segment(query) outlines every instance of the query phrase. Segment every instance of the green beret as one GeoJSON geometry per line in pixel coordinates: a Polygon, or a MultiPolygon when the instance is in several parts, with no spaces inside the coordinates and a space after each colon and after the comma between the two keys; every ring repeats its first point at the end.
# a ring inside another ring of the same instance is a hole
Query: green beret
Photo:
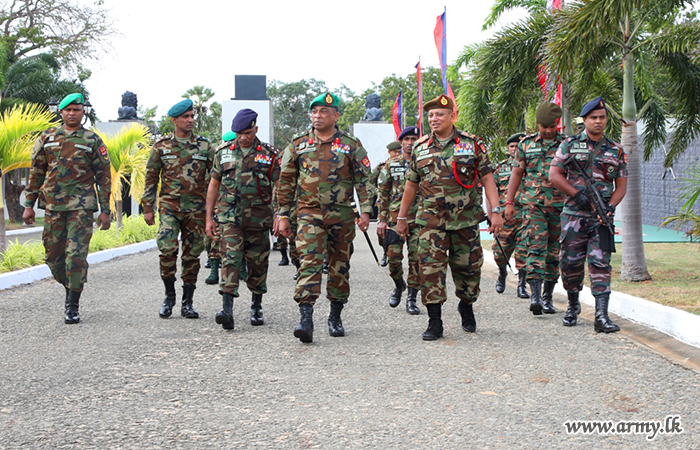
{"type": "Polygon", "coordinates": [[[168,111],[168,116],[175,118],[185,113],[185,112],[193,110],[193,101],[190,99],[186,99],[177,103],[171,107],[168,111]]]}
{"type": "Polygon", "coordinates": [[[328,106],[338,108],[339,104],[339,97],[334,94],[328,92],[318,96],[312,100],[309,107],[310,111],[315,106],[328,106]]]}
{"type": "Polygon", "coordinates": [[[512,135],[507,139],[506,143],[507,145],[513,143],[519,143],[520,141],[525,135],[524,133],[517,133],[512,135]]]}
{"type": "Polygon", "coordinates": [[[453,100],[449,97],[443,94],[425,103],[423,107],[424,111],[429,111],[433,109],[448,109],[452,110],[454,106],[453,100]]]}
{"type": "Polygon", "coordinates": [[[388,150],[392,151],[393,150],[397,150],[402,148],[400,143],[399,141],[395,141],[390,143],[386,146],[388,150]]]}
{"type": "Polygon", "coordinates": [[[227,131],[229,132],[224,133],[222,137],[222,141],[227,142],[229,142],[235,140],[237,136],[235,132],[231,131],[227,131]]]}
{"type": "Polygon", "coordinates": [[[63,110],[64,108],[73,103],[81,105],[84,104],[84,98],[82,94],[78,93],[74,93],[66,96],[60,102],[58,107],[59,111],[63,110]]]}
{"type": "Polygon", "coordinates": [[[554,125],[558,119],[562,116],[562,110],[557,104],[549,102],[539,105],[536,111],[536,122],[544,127],[548,127],[554,125]]]}

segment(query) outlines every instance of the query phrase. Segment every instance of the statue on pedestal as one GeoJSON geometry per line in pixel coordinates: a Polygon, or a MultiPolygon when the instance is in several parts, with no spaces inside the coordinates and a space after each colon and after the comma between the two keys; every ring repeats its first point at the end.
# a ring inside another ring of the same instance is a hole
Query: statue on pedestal
{"type": "Polygon", "coordinates": [[[138,120],[137,113],[137,105],[138,103],[136,94],[127,90],[122,96],[122,106],[118,110],[118,120],[138,120]]]}
{"type": "Polygon", "coordinates": [[[376,93],[372,93],[367,95],[366,100],[366,111],[362,121],[382,121],[382,117],[381,102],[380,96],[376,93]]]}

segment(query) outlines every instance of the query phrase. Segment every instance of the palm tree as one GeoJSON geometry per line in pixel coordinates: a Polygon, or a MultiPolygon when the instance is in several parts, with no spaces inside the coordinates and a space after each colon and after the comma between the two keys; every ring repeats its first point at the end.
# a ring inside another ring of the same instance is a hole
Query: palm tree
{"type": "Polygon", "coordinates": [[[688,199],[678,213],[664,218],[662,226],[669,225],[675,222],[679,231],[683,225],[688,225],[690,229],[685,234],[694,239],[700,239],[700,215],[693,209],[700,196],[700,165],[695,165],[689,172],[687,177],[681,180],[682,184],[680,199],[688,199]]]}
{"type": "Polygon", "coordinates": [[[622,95],[622,142],[627,158],[629,176],[626,196],[621,206],[622,229],[624,242],[622,260],[621,279],[629,281],[641,281],[650,279],[644,255],[641,209],[641,157],[638,141],[637,120],[645,118],[645,156],[650,156],[654,148],[666,141],[665,119],[669,106],[677,112],[669,154],[665,164],[670,165],[700,131],[700,106],[697,101],[700,90],[700,67],[693,58],[700,42],[700,26],[692,13],[683,14],[695,2],[688,0],[583,0],[569,3],[556,16],[547,45],[548,49],[547,62],[559,74],[579,72],[584,80],[595,78],[597,68],[622,67],[622,82],[620,88],[622,95]],[[644,102],[644,106],[638,110],[637,101],[644,102]],[[665,81],[665,85],[656,85],[656,81],[665,81]],[[664,93],[667,98],[661,98],[660,93],[664,93]]]}
{"type": "Polygon", "coordinates": [[[31,151],[33,144],[39,133],[53,125],[54,115],[40,105],[19,105],[0,115],[0,253],[4,252],[6,247],[6,233],[4,217],[4,195],[2,187],[4,175],[13,170],[20,168],[26,168],[31,166],[31,151]]]}
{"type": "Polygon", "coordinates": [[[135,200],[139,201],[143,193],[146,170],[146,165],[152,140],[148,128],[142,124],[132,123],[129,127],[125,127],[115,135],[108,135],[96,130],[107,147],[111,165],[111,186],[110,209],[116,212],[117,228],[122,228],[123,219],[122,214],[122,189],[125,182],[130,184],[130,191],[135,200]]]}

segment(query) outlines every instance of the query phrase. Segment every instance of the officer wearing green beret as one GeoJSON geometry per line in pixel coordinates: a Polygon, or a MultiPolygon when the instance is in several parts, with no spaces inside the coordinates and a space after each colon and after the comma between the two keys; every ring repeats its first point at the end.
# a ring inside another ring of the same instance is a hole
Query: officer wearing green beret
{"type": "Polygon", "coordinates": [[[142,205],[146,223],[152,226],[155,222],[156,197],[158,196],[158,208],[160,223],[156,240],[160,253],[160,275],[165,287],[166,296],[159,312],[161,318],[169,318],[176,301],[175,283],[177,257],[179,245],[178,234],[182,240],[182,271],[183,291],[181,315],[187,318],[199,318],[198,312],[193,307],[193,296],[200,267],[200,255],[204,248],[206,192],[210,171],[213,165],[214,152],[207,138],[193,134],[194,122],[193,101],[186,99],[174,105],[168,112],[175,127],[174,134],[166,135],[157,141],[151,151],[148,161],[142,205]],[[158,183],[162,186],[158,195],[158,183]]]}
{"type": "Polygon", "coordinates": [[[327,286],[327,296],[330,301],[329,332],[331,336],[345,336],[340,314],[350,294],[349,273],[356,223],[363,232],[368,229],[370,213],[372,209],[367,184],[371,165],[365,150],[358,139],[338,129],[336,125],[339,118],[338,106],[340,101],[335,94],[325,93],[315,98],[310,104],[312,129],[297,134],[284,152],[278,193],[279,205],[278,232],[287,237],[292,234],[288,219],[296,197],[297,217],[298,224],[297,243],[301,258],[301,267],[294,297],[299,305],[301,321],[294,331],[294,336],[307,343],[313,341],[313,306],[320,293],[323,260],[324,252],[328,253],[330,271],[327,286]],[[356,221],[352,205],[355,190],[359,196],[361,217],[356,221]]]}
{"type": "Polygon", "coordinates": [[[549,166],[564,136],[559,133],[557,128],[562,112],[561,108],[554,103],[543,103],[536,109],[536,119],[539,132],[525,137],[519,142],[508,187],[506,203],[506,219],[510,221],[516,220],[515,200],[522,182],[523,189],[522,200],[525,210],[525,231],[527,238],[527,280],[531,289],[530,311],[535,315],[555,313],[552,296],[559,276],[559,237],[561,233],[560,216],[563,207],[564,195],[554,187],[549,178],[549,166]]]}
{"type": "Polygon", "coordinates": [[[79,301],[87,275],[88,267],[87,256],[93,229],[94,213],[98,208],[102,211],[98,218],[99,227],[105,231],[110,225],[111,168],[107,149],[98,134],[83,128],[82,124],[86,111],[82,94],[76,93],[64,97],[58,107],[64,123],[59,127],[53,127],[43,132],[34,145],[28,185],[26,189],[25,208],[22,218],[26,224],[33,224],[35,220],[34,204],[42,193],[46,203],[44,227],[42,238],[46,253],[45,261],[55,279],[65,287],[65,324],[79,323],[79,301]]]}
{"type": "MultiPolygon", "coordinates": [[[[446,300],[445,280],[447,264],[451,267],[457,296],[460,300],[458,307],[462,320],[462,329],[467,332],[475,332],[476,324],[472,304],[478,299],[483,253],[480,242],[479,224],[484,218],[481,184],[491,205],[498,205],[498,194],[485,145],[477,136],[457,130],[454,126],[453,101],[444,94],[424,104],[424,109],[428,114],[431,133],[416,141],[409,170],[406,175],[407,180],[398,218],[398,233],[404,238],[408,232],[407,215],[416,195],[420,190],[421,204],[416,221],[421,226],[419,256],[422,287],[422,302],[428,308],[429,321],[428,328],[423,334],[423,340],[436,340],[443,336],[441,306],[446,300]]],[[[499,233],[503,223],[500,207],[495,207],[490,213],[490,232],[499,233]]]]}

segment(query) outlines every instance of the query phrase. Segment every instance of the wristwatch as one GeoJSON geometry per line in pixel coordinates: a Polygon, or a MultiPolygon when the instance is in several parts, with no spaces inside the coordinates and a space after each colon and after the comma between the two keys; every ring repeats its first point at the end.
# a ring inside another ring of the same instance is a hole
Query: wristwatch
{"type": "Polygon", "coordinates": [[[490,211],[493,213],[499,214],[502,213],[502,207],[500,206],[496,206],[490,211]]]}

